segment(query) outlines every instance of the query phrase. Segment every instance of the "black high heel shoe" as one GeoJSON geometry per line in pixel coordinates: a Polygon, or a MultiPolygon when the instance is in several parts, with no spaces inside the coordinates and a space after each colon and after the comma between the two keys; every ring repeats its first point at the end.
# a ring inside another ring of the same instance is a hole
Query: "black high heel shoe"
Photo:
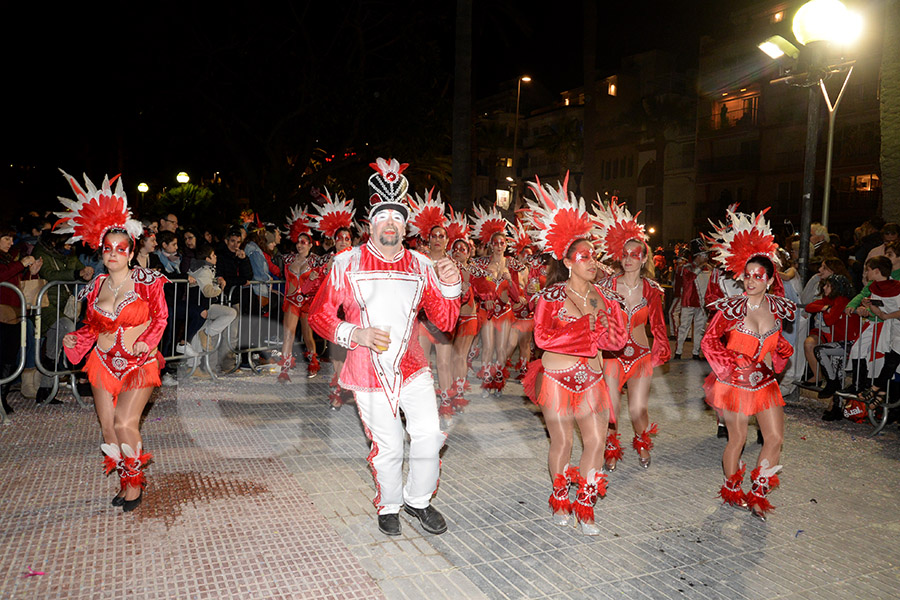
{"type": "Polygon", "coordinates": [[[114,497],[111,502],[111,506],[117,507],[122,506],[125,502],[124,494],[121,492],[115,496],[114,497]]]}
{"type": "Polygon", "coordinates": [[[138,497],[132,500],[125,500],[123,496],[123,502],[122,506],[123,512],[128,512],[132,511],[138,507],[141,503],[142,499],[142,489],[138,497]]]}

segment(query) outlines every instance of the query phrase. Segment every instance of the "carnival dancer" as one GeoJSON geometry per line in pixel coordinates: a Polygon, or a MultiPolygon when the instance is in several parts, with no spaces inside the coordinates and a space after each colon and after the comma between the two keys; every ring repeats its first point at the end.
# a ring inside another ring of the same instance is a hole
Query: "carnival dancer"
{"type": "Polygon", "coordinates": [[[584,535],[597,535],[600,531],[595,522],[594,506],[598,497],[606,493],[606,477],[601,471],[609,421],[614,419],[607,384],[604,378],[602,350],[621,350],[627,337],[624,314],[614,293],[592,283],[598,271],[590,238],[596,234],[596,224],[585,211],[584,201],[567,192],[567,179],[557,188],[531,183],[537,201],[528,200],[536,242],[555,259],[545,288],[537,296],[534,333],[536,345],[544,350],[540,367],[529,369],[523,384],[532,399],[540,406],[550,437],[548,463],[553,487],[549,502],[556,525],[567,525],[573,511],[584,535]],[[580,430],[584,447],[578,467],[569,466],[576,422],[580,430]],[[575,502],[570,501],[569,488],[572,484],[577,486],[575,502]],[[541,378],[538,392],[535,384],[541,378]]]}
{"type": "Polygon", "coordinates": [[[306,209],[298,206],[291,209],[291,216],[288,222],[287,233],[297,252],[284,256],[284,273],[286,281],[285,297],[283,302],[284,324],[284,337],[282,349],[282,358],[279,362],[281,369],[278,380],[283,383],[291,382],[289,373],[296,365],[293,348],[297,325],[299,323],[305,347],[304,357],[307,362],[307,378],[314,378],[320,369],[313,332],[308,323],[309,308],[321,281],[321,270],[326,267],[329,258],[311,253],[313,245],[312,230],[312,218],[306,209]]]}
{"type": "Polygon", "coordinates": [[[120,479],[120,490],[111,502],[128,513],[140,505],[146,480],[144,470],[152,456],[143,450],[139,427],[141,416],[154,387],[160,386],[160,375],[163,359],[157,348],[167,323],[168,314],[163,287],[167,280],[159,272],[139,267],[128,268],[134,252],[135,239],[143,234],[142,225],[132,218],[121,180],[105,178],[99,190],[86,176],[84,188],[72,176],[62,172],[76,196],[75,200],[59,198],[68,211],[56,213],[60,218],[56,225],[59,232],[73,234],[67,243],[82,241],[92,248],[100,250],[108,274],[98,275],[83,291],[87,305],[84,325],[63,338],[64,351],[71,364],[77,364],[90,352],[85,368],[92,386],[94,403],[103,436],[104,467],[107,474],[116,470],[120,479]]]}
{"type": "Polygon", "coordinates": [[[449,207],[450,212],[449,221],[447,226],[448,240],[451,256],[461,274],[461,302],[459,319],[453,337],[453,350],[451,356],[452,374],[456,393],[450,400],[450,407],[446,407],[442,402],[439,412],[445,418],[463,410],[468,404],[465,394],[470,387],[467,377],[468,371],[467,358],[479,327],[478,310],[471,282],[470,260],[473,254],[473,246],[468,238],[469,227],[465,214],[454,212],[453,208],[449,207]]]}
{"type": "Polygon", "coordinates": [[[781,333],[783,321],[794,319],[795,304],[784,298],[782,285],[776,271],[778,264],[777,246],[763,212],[750,215],[728,211],[730,227],[717,227],[713,235],[720,259],[728,270],[743,281],[744,295],[720,299],[711,308],[716,311],[702,341],[703,351],[713,370],[705,384],[707,403],[723,413],[729,438],[722,459],[725,481],[719,493],[725,503],[750,509],[762,521],[772,507],[766,496],[780,483],[777,474],[782,468],[778,463],[784,434],[784,402],[774,373],[783,370],[794,350],[781,333]],[[746,441],[749,417],[755,415],[764,439],[756,467],[751,474],[751,489],[746,495],[742,488],[745,466],[740,458],[746,441]]]}
{"type": "Polygon", "coordinates": [[[523,378],[531,358],[534,323],[534,308],[533,297],[541,288],[546,279],[546,267],[540,255],[535,252],[535,247],[521,220],[517,220],[513,245],[514,257],[524,267],[515,271],[512,282],[517,285],[519,298],[512,305],[513,319],[506,352],[507,357],[506,366],[510,372],[516,372],[519,379],[523,378]],[[516,363],[512,364],[511,359],[517,348],[519,357],[516,363]]]}
{"type": "MultiPolygon", "coordinates": [[[[352,246],[352,230],[355,211],[352,200],[332,197],[326,189],[322,196],[323,204],[316,207],[319,215],[315,217],[315,227],[323,236],[333,241],[334,254],[328,255],[324,262],[315,261],[315,274],[310,274],[305,295],[313,298],[329,273],[335,257],[350,250],[352,246]]],[[[333,368],[333,374],[330,382],[329,405],[332,410],[336,411],[340,409],[348,398],[353,396],[350,391],[340,386],[339,379],[346,355],[346,348],[333,343],[328,349],[333,368]]]]}
{"type": "Polygon", "coordinates": [[[697,239],[692,242],[692,249],[693,257],[691,262],[686,264],[677,270],[675,275],[674,294],[680,315],[675,353],[676,357],[682,358],[684,344],[693,324],[692,342],[693,348],[691,357],[695,360],[701,360],[700,353],[700,344],[707,322],[707,318],[703,302],[712,270],[708,262],[708,251],[703,244],[702,240],[697,239]]]}
{"type": "Polygon", "coordinates": [[[512,303],[517,301],[519,291],[512,274],[524,268],[517,260],[505,256],[508,242],[505,232],[510,225],[494,206],[486,211],[474,206],[473,233],[490,252],[488,256],[472,259],[472,283],[479,306],[485,315],[485,326],[481,328],[482,349],[481,353],[482,367],[477,376],[483,380],[482,386],[484,394],[500,394],[510,373],[505,365],[509,334],[513,320],[512,303]]]}
{"type": "Polygon", "coordinates": [[[348,349],[346,365],[340,375],[340,385],[353,391],[365,432],[371,443],[370,462],[377,491],[374,502],[378,512],[379,530],[388,535],[400,535],[399,508],[418,519],[426,532],[440,534],[448,528],[442,515],[429,503],[437,487],[440,468],[439,453],[446,436],[440,429],[433,378],[415,334],[417,311],[423,307],[429,320],[444,332],[455,327],[459,313],[460,273],[451,259],[443,258],[436,263],[402,246],[408,215],[406,202],[408,183],[402,172],[408,165],[379,158],[372,166],[377,171],[368,180],[370,195],[370,238],[367,243],[335,257],[334,264],[313,303],[309,323],[320,335],[348,349]],[[404,409],[406,433],[410,436],[409,471],[405,487],[401,484],[404,447],[404,424],[398,411],[404,409]],[[345,317],[337,316],[342,306],[345,317]]]}
{"type": "MultiPolygon", "coordinates": [[[[634,433],[632,445],[638,454],[640,466],[646,470],[651,464],[650,450],[654,447],[650,436],[658,432],[658,424],[649,422],[648,407],[650,383],[654,368],[665,364],[671,356],[663,308],[664,291],[653,279],[654,272],[644,226],[637,222],[637,215],[632,216],[625,206],[613,200],[597,214],[601,229],[602,260],[617,262],[623,271],[602,281],[600,285],[624,297],[628,336],[623,350],[604,352],[604,373],[609,386],[613,415],[617,416],[623,388],[627,382],[629,412],[634,433]],[[652,350],[645,330],[648,322],[653,336],[652,350]]],[[[623,455],[616,425],[611,423],[606,443],[605,468],[613,472],[623,455]]]]}
{"type": "MultiPolygon", "coordinates": [[[[435,197],[433,188],[427,191],[424,200],[416,194],[416,200],[410,199],[410,214],[408,224],[408,236],[417,236],[426,245],[421,251],[434,263],[447,257],[448,233],[448,220],[445,214],[445,206],[440,197],[440,191],[435,197]]],[[[452,336],[455,326],[448,332],[442,331],[427,319],[424,311],[420,311],[418,318],[418,338],[426,359],[430,360],[432,346],[435,350],[440,402],[439,414],[444,417],[453,416],[453,401],[457,393],[452,370],[452,355],[453,351],[452,336]]]]}

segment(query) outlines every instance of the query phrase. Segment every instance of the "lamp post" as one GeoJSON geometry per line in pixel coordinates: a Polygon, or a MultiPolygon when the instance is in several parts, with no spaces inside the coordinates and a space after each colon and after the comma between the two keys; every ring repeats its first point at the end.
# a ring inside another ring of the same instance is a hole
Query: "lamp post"
{"type": "Polygon", "coordinates": [[[815,183],[816,151],[819,131],[820,89],[828,104],[829,114],[829,131],[822,224],[827,227],[828,219],[833,131],[835,114],[852,70],[852,62],[829,65],[827,52],[830,45],[844,46],[854,42],[863,28],[861,18],[847,9],[839,0],[811,0],[798,9],[791,25],[796,39],[803,48],[799,50],[792,44],[780,36],[774,36],[759,45],[760,49],[774,59],[787,56],[799,65],[802,72],[775,79],[771,83],[781,83],[808,88],[807,134],[804,164],[800,232],[799,274],[802,282],[806,282],[808,272],[810,231],[815,183]],[[832,104],[823,81],[833,74],[847,70],[847,75],[836,102],[832,104]]]}
{"type": "Polygon", "coordinates": [[[514,124],[514,136],[512,156],[512,180],[510,188],[511,195],[514,201],[517,185],[517,170],[516,166],[518,139],[518,130],[519,114],[521,91],[521,85],[523,82],[527,83],[531,82],[531,77],[526,75],[518,77],[517,84],[517,89],[516,104],[514,124]]]}

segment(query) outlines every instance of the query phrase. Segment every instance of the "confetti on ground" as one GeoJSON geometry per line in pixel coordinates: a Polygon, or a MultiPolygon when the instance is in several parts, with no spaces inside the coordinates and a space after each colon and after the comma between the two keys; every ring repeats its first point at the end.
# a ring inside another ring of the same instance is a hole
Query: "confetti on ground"
{"type": "Polygon", "coordinates": [[[31,577],[45,575],[45,572],[35,571],[30,567],[28,567],[27,571],[22,576],[26,578],[31,577]]]}
{"type": "Polygon", "coordinates": [[[804,530],[797,530],[796,535],[795,533],[795,538],[799,537],[800,534],[804,532],[804,530]]]}

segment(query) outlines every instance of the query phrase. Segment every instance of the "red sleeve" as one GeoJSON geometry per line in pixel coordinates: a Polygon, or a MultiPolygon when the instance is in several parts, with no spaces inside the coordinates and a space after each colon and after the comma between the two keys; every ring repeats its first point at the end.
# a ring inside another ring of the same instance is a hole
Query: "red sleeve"
{"type": "Polygon", "coordinates": [[[650,291],[649,314],[650,327],[653,338],[651,354],[652,366],[656,367],[664,364],[671,358],[671,350],[668,338],[668,333],[663,312],[662,300],[663,292],[651,287],[650,291]]]}
{"type": "Polygon", "coordinates": [[[474,277],[470,277],[470,283],[476,297],[480,301],[489,301],[496,300],[496,291],[494,286],[483,277],[474,277]]]}
{"type": "Polygon", "coordinates": [[[731,325],[731,321],[725,319],[721,311],[717,311],[707,326],[706,330],[701,343],[701,348],[705,357],[720,380],[727,380],[736,366],[733,352],[726,347],[721,338],[731,325]]]}
{"type": "MultiPolygon", "coordinates": [[[[309,326],[322,337],[336,344],[336,336],[337,328],[344,322],[338,316],[338,308],[342,303],[341,295],[331,282],[330,273],[329,276],[319,278],[323,279],[310,308],[309,317],[309,326]]],[[[345,280],[344,284],[348,285],[345,280]]]]}
{"type": "Polygon", "coordinates": [[[518,273],[514,272],[516,274],[511,274],[512,278],[507,287],[508,291],[508,295],[513,303],[517,303],[522,296],[522,291],[519,280],[518,273]]]}
{"type": "Polygon", "coordinates": [[[0,263],[0,281],[4,281],[8,282],[14,278],[26,268],[19,259],[8,263],[0,263]]]}
{"type": "Polygon", "coordinates": [[[816,313],[825,311],[832,305],[832,301],[827,298],[822,298],[814,301],[808,304],[805,308],[806,311],[810,313],[816,313]]]}
{"type": "Polygon", "coordinates": [[[793,346],[788,342],[782,333],[779,333],[779,338],[775,350],[772,354],[773,367],[776,373],[780,373],[786,368],[788,360],[793,354],[794,350],[793,346]]]}
{"type": "Polygon", "coordinates": [[[704,299],[704,307],[706,307],[725,296],[720,284],[720,277],[722,276],[718,269],[714,269],[712,273],[709,281],[704,299]]]}
{"type": "Polygon", "coordinates": [[[460,302],[459,294],[454,298],[446,298],[442,293],[438,283],[438,279],[431,266],[430,267],[422,302],[428,320],[442,331],[451,332],[455,327],[459,318],[460,302]]]}
{"type": "Polygon", "coordinates": [[[833,299],[833,302],[823,316],[823,318],[827,326],[834,327],[844,316],[845,318],[844,311],[849,302],[849,298],[843,297],[838,297],[833,299]]]}
{"type": "Polygon", "coordinates": [[[684,267],[679,267],[675,274],[674,281],[674,285],[673,294],[675,299],[680,299],[682,294],[683,284],[684,267]]]}
{"type": "Polygon", "coordinates": [[[166,304],[164,292],[165,278],[158,278],[148,285],[135,283],[135,289],[144,288],[138,292],[149,303],[150,325],[135,341],[144,341],[152,351],[159,344],[168,321],[168,308],[166,304]]]}

